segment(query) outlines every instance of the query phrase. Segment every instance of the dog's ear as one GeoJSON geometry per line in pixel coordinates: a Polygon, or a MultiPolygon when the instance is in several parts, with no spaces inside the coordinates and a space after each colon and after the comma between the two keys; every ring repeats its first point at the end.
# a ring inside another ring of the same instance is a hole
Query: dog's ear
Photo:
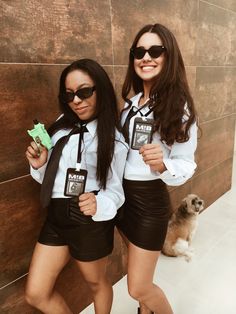
{"type": "Polygon", "coordinates": [[[178,209],[179,212],[183,213],[183,214],[187,212],[187,203],[186,199],[183,199],[178,209]]]}

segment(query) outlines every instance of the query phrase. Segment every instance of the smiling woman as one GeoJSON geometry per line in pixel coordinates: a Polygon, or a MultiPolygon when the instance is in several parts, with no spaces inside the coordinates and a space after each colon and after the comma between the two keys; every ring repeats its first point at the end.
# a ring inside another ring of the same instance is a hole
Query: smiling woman
{"type": "Polygon", "coordinates": [[[155,269],[165,238],[171,209],[168,191],[166,185],[180,185],[187,181],[193,174],[196,167],[194,160],[194,154],[197,143],[197,134],[196,117],[193,100],[189,91],[184,65],[180,51],[174,35],[163,25],[157,24],[145,26],[138,32],[130,49],[129,63],[125,81],[123,86],[122,95],[126,103],[121,118],[123,126],[123,133],[130,147],[125,169],[123,184],[125,192],[125,202],[118,216],[117,225],[121,232],[128,242],[128,287],[130,295],[141,303],[140,313],[173,314],[172,309],[163,291],[152,280],[155,269]],[[132,99],[127,98],[132,87],[136,95],[132,99]]]}
{"type": "MultiPolygon", "coordinates": [[[[165,59],[164,52],[166,49],[163,44],[160,38],[157,34],[153,33],[145,33],[139,40],[136,48],[133,48],[134,62],[134,69],[136,73],[145,83],[145,85],[149,85],[150,89],[157,76],[162,70],[165,59]]],[[[147,99],[149,95],[144,95],[143,102],[147,99]]]]}

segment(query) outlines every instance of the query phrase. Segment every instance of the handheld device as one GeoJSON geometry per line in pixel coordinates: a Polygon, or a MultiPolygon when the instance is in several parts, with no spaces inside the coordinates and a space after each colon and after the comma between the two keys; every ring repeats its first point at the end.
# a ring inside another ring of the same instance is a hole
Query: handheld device
{"type": "Polygon", "coordinates": [[[34,128],[31,130],[26,131],[28,132],[28,133],[33,139],[39,148],[41,144],[42,145],[46,147],[49,151],[52,147],[52,144],[51,139],[46,130],[44,126],[44,124],[42,124],[36,119],[32,121],[34,122],[34,128]]]}

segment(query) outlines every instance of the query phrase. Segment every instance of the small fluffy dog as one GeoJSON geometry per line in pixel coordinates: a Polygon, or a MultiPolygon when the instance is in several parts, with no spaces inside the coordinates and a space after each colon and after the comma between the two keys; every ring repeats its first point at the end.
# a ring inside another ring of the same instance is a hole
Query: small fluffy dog
{"type": "Polygon", "coordinates": [[[167,235],[162,251],[162,253],[168,256],[185,256],[186,261],[190,261],[193,255],[193,250],[190,246],[195,233],[197,228],[198,220],[197,220],[199,212],[204,209],[204,201],[194,194],[190,194],[185,198],[183,199],[177,211],[173,213],[168,225],[167,235]]]}

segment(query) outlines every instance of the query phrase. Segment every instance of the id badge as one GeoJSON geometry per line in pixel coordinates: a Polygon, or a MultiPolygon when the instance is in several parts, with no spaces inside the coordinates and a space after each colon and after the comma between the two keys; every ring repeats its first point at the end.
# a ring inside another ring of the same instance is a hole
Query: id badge
{"type": "Polygon", "coordinates": [[[136,117],[134,121],[134,125],[132,135],[131,149],[139,150],[142,146],[146,144],[151,143],[152,139],[153,130],[154,126],[154,121],[153,119],[149,119],[145,117],[136,117]]]}
{"type": "Polygon", "coordinates": [[[67,172],[65,183],[64,195],[66,196],[70,196],[75,197],[73,196],[78,196],[84,193],[87,175],[87,170],[82,169],[79,171],[73,168],[69,168],[68,167],[67,172]]]}

